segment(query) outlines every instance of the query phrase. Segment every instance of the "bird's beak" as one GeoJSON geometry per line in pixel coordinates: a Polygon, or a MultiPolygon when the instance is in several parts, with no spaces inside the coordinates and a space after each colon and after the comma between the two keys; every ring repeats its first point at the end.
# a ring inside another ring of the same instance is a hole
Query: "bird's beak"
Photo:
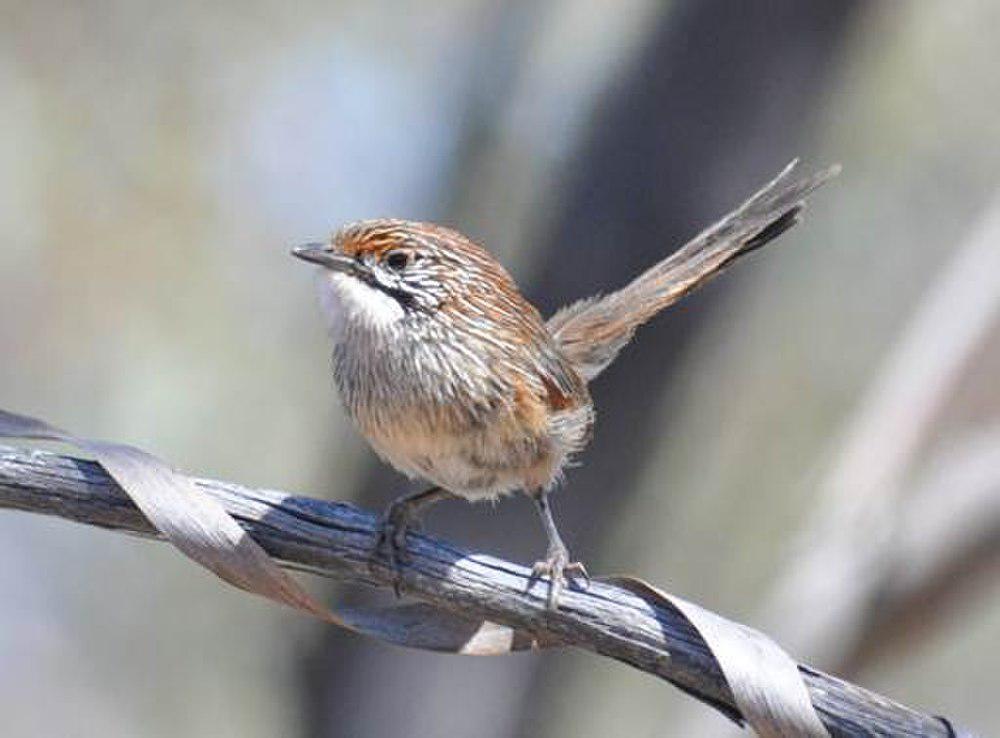
{"type": "Polygon", "coordinates": [[[307,243],[293,248],[291,252],[293,256],[308,262],[318,264],[332,270],[347,273],[353,273],[356,269],[356,264],[353,258],[335,253],[329,243],[307,243]]]}

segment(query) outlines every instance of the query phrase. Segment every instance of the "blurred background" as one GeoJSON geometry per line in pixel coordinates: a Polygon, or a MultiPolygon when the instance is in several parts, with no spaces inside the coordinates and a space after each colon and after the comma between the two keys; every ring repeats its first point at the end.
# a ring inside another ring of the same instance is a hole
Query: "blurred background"
{"type": "MultiPolygon", "coordinates": [[[[323,236],[346,220],[384,215],[444,221],[489,245],[546,314],[572,299],[621,284],[731,208],[797,155],[809,171],[839,160],[845,173],[814,197],[805,223],[653,323],[593,387],[599,415],[595,440],[554,501],[567,543],[594,573],[629,572],[769,633],[801,659],[987,734],[1000,730],[1000,384],[1000,44],[1000,6],[991,2],[624,0],[381,2],[0,2],[0,407],[38,415],[82,434],[137,443],[192,473],[381,507],[409,483],[381,467],[347,424],[334,396],[327,343],[308,270],[287,255],[289,245],[323,236]]],[[[3,512],[0,521],[0,703],[4,736],[478,736],[729,735],[728,722],[667,685],[610,661],[574,652],[481,659],[411,653],[357,639],[230,590],[165,547],[39,517],[3,512]]],[[[529,504],[515,499],[496,506],[445,505],[430,516],[429,529],[480,549],[531,563],[545,541],[529,504]]]]}

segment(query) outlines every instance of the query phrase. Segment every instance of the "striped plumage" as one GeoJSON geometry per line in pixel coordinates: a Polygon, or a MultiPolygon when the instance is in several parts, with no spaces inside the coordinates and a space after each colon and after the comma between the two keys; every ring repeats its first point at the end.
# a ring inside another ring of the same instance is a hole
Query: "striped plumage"
{"type": "MultiPolygon", "coordinates": [[[[549,557],[538,569],[553,576],[552,603],[570,566],[547,504],[547,494],[571,456],[586,445],[594,419],[588,385],[613,359],[642,323],[720,271],[735,259],[773,239],[797,221],[806,195],[835,173],[834,169],[788,185],[790,166],[743,205],[625,287],[606,296],[586,299],[557,312],[547,323],[522,296],[508,273],[485,249],[454,230],[429,223],[390,219],[361,221],[344,227],[328,242],[295,250],[298,257],[321,264],[320,292],[334,345],[334,371],[340,394],[357,427],[380,456],[408,476],[425,478],[449,493],[475,501],[520,489],[533,495],[550,538],[549,557]]],[[[441,498],[442,493],[433,491],[395,505],[388,521],[404,530],[418,507],[441,498]]],[[[404,544],[397,529],[392,545],[404,544]]]]}
{"type": "Polygon", "coordinates": [[[424,478],[456,494],[477,500],[520,489],[549,488],[570,455],[586,444],[593,416],[585,382],[558,350],[537,311],[520,294],[507,272],[482,248],[453,230],[430,224],[395,220],[375,220],[348,225],[332,239],[337,251],[365,265],[371,280],[359,293],[355,276],[329,271],[322,273],[320,287],[334,340],[334,372],[340,393],[354,421],[379,455],[405,474],[424,478]],[[387,265],[386,255],[402,253],[410,262],[399,272],[387,265]]]}

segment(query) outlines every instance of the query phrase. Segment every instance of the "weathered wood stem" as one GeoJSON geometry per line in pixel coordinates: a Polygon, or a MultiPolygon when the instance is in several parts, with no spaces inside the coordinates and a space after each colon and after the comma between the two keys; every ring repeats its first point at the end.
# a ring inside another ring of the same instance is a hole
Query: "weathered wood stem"
{"type": "MultiPolygon", "coordinates": [[[[596,581],[585,591],[565,591],[558,611],[547,611],[545,583],[531,585],[529,568],[485,555],[468,553],[446,542],[428,536],[411,534],[403,581],[408,592],[439,607],[469,616],[488,619],[532,634],[541,641],[562,643],[595,652],[668,680],[686,692],[737,719],[738,715],[730,691],[710,651],[677,611],[652,607],[644,600],[616,586],[596,581]]],[[[368,561],[377,533],[377,515],[352,506],[210,480],[198,480],[198,486],[223,505],[271,555],[292,567],[368,585],[391,587],[393,576],[389,570],[368,561]]],[[[155,531],[98,463],[72,457],[0,446],[0,507],[50,515],[85,524],[155,538],[155,531]]],[[[833,736],[961,736],[946,720],[920,712],[806,666],[800,665],[810,696],[825,726],[833,736]]]]}

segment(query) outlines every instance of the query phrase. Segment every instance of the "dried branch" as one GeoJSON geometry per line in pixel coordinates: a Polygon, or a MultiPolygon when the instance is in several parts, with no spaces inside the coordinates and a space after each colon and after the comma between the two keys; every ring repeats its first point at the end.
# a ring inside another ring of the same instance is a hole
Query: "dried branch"
{"type": "MultiPolygon", "coordinates": [[[[544,584],[530,582],[528,568],[484,555],[472,555],[448,543],[413,533],[409,540],[410,559],[402,569],[406,590],[424,601],[469,620],[472,627],[485,620],[509,626],[511,635],[528,635],[532,644],[568,644],[614,659],[664,679],[737,720],[740,716],[728,686],[709,649],[678,610],[655,604],[621,586],[595,581],[587,591],[567,590],[557,612],[546,610],[544,584]]],[[[267,552],[289,566],[362,584],[391,587],[393,572],[368,558],[377,534],[377,516],[349,505],[293,496],[283,492],[256,490],[218,481],[195,480],[198,488],[222,505],[267,552]]],[[[57,516],[72,521],[155,538],[155,530],[103,469],[94,462],[42,452],[0,447],[0,507],[57,516]]],[[[914,710],[803,665],[798,667],[820,718],[832,736],[958,736],[949,722],[914,710]]]]}

